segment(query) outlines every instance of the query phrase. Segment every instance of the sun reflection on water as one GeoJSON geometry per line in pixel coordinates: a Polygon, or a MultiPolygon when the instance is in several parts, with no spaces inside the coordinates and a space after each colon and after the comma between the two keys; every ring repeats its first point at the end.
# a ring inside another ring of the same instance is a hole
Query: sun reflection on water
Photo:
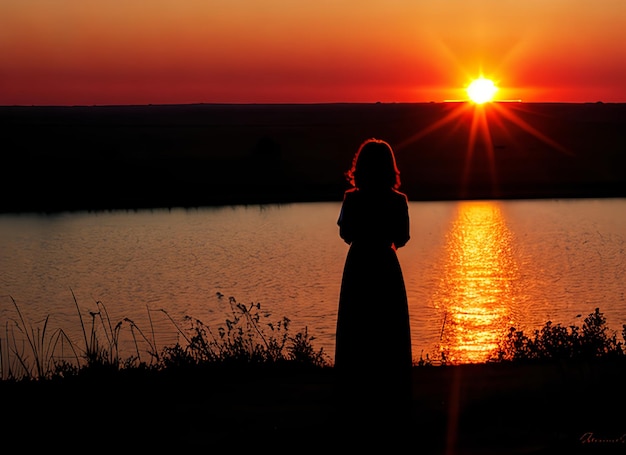
{"type": "Polygon", "coordinates": [[[473,363],[486,361],[497,346],[499,339],[513,323],[512,309],[515,298],[513,287],[518,274],[511,250],[511,235],[505,223],[498,204],[490,201],[472,202],[459,202],[458,214],[446,236],[446,242],[444,274],[435,296],[435,306],[444,313],[441,332],[440,349],[451,363],[473,363]]]}

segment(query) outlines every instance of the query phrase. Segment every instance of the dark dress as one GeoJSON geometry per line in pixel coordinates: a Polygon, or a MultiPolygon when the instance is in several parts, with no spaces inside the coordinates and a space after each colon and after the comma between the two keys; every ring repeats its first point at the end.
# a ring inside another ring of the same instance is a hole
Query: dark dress
{"type": "Polygon", "coordinates": [[[364,399],[374,406],[366,406],[375,412],[383,412],[380,407],[390,407],[397,412],[399,402],[405,403],[410,396],[410,379],[412,363],[411,341],[407,297],[402,271],[395,250],[405,245],[409,239],[409,222],[407,197],[402,193],[391,189],[378,191],[353,189],[346,192],[338,221],[341,236],[350,246],[345,262],[340,292],[336,332],[335,367],[339,380],[342,398],[348,400],[351,395],[361,405],[364,399]]]}

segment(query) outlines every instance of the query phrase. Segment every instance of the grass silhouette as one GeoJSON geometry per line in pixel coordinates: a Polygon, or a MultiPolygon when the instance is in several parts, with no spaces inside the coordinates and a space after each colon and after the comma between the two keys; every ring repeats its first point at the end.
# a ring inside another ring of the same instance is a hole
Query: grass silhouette
{"type": "MultiPolygon", "coordinates": [[[[218,450],[292,449],[305,441],[308,449],[323,450],[333,440],[341,441],[346,423],[337,414],[332,363],[324,351],[316,349],[306,329],[292,335],[289,318],[267,323],[259,304],[244,305],[231,298],[232,317],[215,330],[196,319],[185,317],[186,328],[170,319],[180,334],[180,342],[157,351],[153,328],[144,331],[126,318],[114,324],[101,302],[83,327],[83,346],[72,345],[62,330],[50,331],[47,317],[40,328],[29,325],[16,304],[17,320],[7,333],[14,344],[1,346],[3,410],[0,423],[7,437],[27,430],[38,436],[28,446],[48,449],[63,433],[77,444],[117,450],[121,444],[130,449],[218,450]],[[119,334],[128,326],[136,339],[136,354],[126,359],[119,354],[119,334]],[[139,341],[147,342],[148,353],[139,351],[139,341]],[[22,344],[16,335],[21,334],[28,340],[22,344]]],[[[416,362],[413,370],[412,439],[420,453],[577,453],[595,453],[601,439],[606,441],[600,449],[622,449],[623,422],[610,411],[624,408],[626,401],[622,383],[626,369],[624,345],[608,327],[599,308],[585,318],[581,328],[550,323],[528,335],[512,328],[488,363],[461,365],[428,361],[416,362]]],[[[359,443],[367,447],[367,434],[360,441],[346,441],[349,447],[359,443]]]]}
{"type": "MultiPolygon", "coordinates": [[[[232,317],[226,319],[224,324],[214,329],[195,318],[184,316],[185,328],[165,311],[161,310],[175,327],[181,341],[158,349],[149,309],[150,330],[146,332],[127,317],[117,322],[112,321],[103,302],[95,302],[99,311],[90,311],[91,321],[86,323],[81,314],[76,298],[72,292],[83,334],[83,346],[75,345],[61,328],[50,332],[47,316],[42,325],[35,327],[27,322],[16,302],[12,298],[18,317],[13,326],[6,325],[6,346],[0,345],[0,381],[23,381],[59,379],[106,371],[111,373],[134,369],[153,372],[203,368],[256,366],[271,367],[297,366],[311,368],[332,368],[332,360],[323,349],[316,349],[313,344],[315,337],[309,335],[307,327],[293,335],[290,330],[290,319],[285,316],[277,321],[267,321],[268,316],[262,315],[260,303],[242,304],[233,297],[229,298],[232,317]],[[134,345],[134,355],[123,357],[120,353],[120,333],[125,325],[130,329],[134,345]],[[147,348],[143,350],[139,347],[140,340],[147,348]]],[[[616,333],[609,330],[604,315],[597,308],[583,320],[582,328],[575,325],[567,327],[548,321],[543,327],[529,335],[512,327],[491,356],[488,362],[533,362],[611,359],[624,360],[626,353],[623,341],[619,341],[616,333]]],[[[442,352],[441,359],[421,358],[413,364],[420,366],[447,365],[446,355],[442,352]]],[[[620,336],[626,341],[626,323],[620,336]]]]}
{"type": "Polygon", "coordinates": [[[5,328],[7,345],[0,345],[0,380],[11,381],[60,379],[96,371],[115,372],[132,369],[157,372],[167,369],[186,369],[205,366],[291,366],[295,365],[319,368],[330,366],[332,362],[323,349],[316,349],[312,344],[316,337],[309,335],[307,326],[293,335],[290,329],[290,319],[286,317],[274,322],[267,320],[268,316],[262,315],[260,303],[243,304],[230,297],[231,317],[215,330],[198,319],[186,315],[183,319],[188,325],[185,329],[165,311],[160,309],[172,323],[182,341],[158,350],[151,318],[149,331],[144,331],[128,317],[114,323],[111,319],[103,302],[96,301],[97,311],[90,311],[91,320],[88,324],[82,317],[76,298],[72,293],[79,317],[83,338],[83,345],[79,346],[71,341],[66,332],[60,329],[50,332],[48,326],[49,317],[45,318],[42,326],[34,326],[25,319],[16,302],[12,299],[18,317],[14,324],[5,328]],[[123,357],[120,353],[120,335],[124,326],[129,327],[134,345],[134,355],[123,357]],[[148,347],[142,350],[139,346],[140,342],[148,347]]]}

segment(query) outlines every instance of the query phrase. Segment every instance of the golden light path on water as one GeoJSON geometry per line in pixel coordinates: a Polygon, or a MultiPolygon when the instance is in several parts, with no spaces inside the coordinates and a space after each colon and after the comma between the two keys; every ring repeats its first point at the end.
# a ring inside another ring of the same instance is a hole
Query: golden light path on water
{"type": "Polygon", "coordinates": [[[434,297],[434,303],[444,314],[440,342],[440,349],[451,363],[473,363],[486,361],[496,348],[502,336],[515,321],[511,309],[514,305],[515,295],[513,288],[518,272],[511,250],[511,237],[497,202],[487,201],[468,201],[459,204],[458,214],[446,236],[444,273],[434,297]]]}

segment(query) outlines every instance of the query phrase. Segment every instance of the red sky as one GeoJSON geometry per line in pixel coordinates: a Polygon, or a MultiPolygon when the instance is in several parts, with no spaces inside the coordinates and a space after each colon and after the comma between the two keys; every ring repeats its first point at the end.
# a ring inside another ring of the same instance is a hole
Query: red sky
{"type": "Polygon", "coordinates": [[[481,73],[495,81],[500,88],[496,98],[536,102],[626,102],[626,0],[363,0],[353,1],[327,0],[305,1],[281,0],[3,0],[0,4],[0,105],[75,105],[217,103],[424,102],[466,98],[464,87],[481,73]]]}

